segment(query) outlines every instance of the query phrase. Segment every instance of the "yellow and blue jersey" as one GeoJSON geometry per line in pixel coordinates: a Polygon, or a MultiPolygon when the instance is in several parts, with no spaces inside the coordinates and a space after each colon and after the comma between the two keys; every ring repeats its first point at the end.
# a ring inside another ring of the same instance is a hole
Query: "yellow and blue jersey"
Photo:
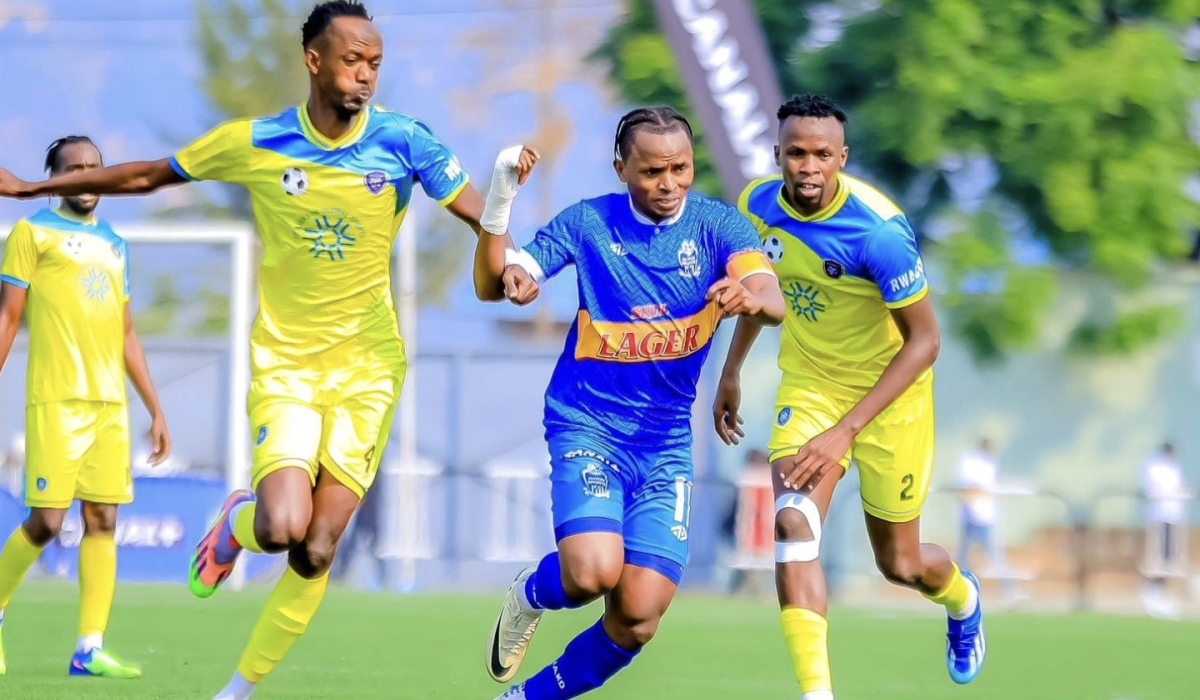
{"type": "Polygon", "coordinates": [[[664,446],[691,442],[690,419],[700,373],[722,314],[717,306],[705,299],[709,287],[726,275],[741,279],[756,273],[773,274],[753,226],[731,206],[699,195],[690,195],[675,220],[655,224],[635,213],[627,194],[613,194],[580,202],[566,209],[540,231],[525,249],[549,278],[571,264],[577,268],[579,309],[546,394],[545,424],[549,438],[562,433],[583,433],[628,444],[664,446]]]}
{"type": "MultiPolygon", "coordinates": [[[[774,265],[788,309],[778,358],[784,381],[781,391],[814,389],[843,398],[857,398],[873,387],[904,341],[889,311],[915,303],[928,295],[929,287],[914,231],[900,208],[870,184],[840,173],[837,193],[831,205],[808,217],[800,213],[784,198],[781,176],[751,182],[739,199],[739,209],[753,222],[762,237],[765,252],[774,265]]],[[[931,369],[918,380],[913,390],[931,381],[931,369]]]]}
{"type": "Polygon", "coordinates": [[[414,185],[419,183],[427,195],[446,206],[468,185],[468,177],[455,157],[420,120],[374,106],[362,112],[349,133],[337,141],[326,140],[313,126],[303,106],[272,117],[226,122],[175,155],[170,163],[181,176],[194,180],[213,180],[245,186],[251,196],[257,228],[265,250],[261,264],[259,315],[252,339],[255,369],[284,368],[304,365],[305,359],[334,348],[345,350],[371,346],[375,355],[403,361],[390,283],[390,263],[394,242],[412,197],[414,185]]]}
{"type": "Polygon", "coordinates": [[[82,221],[48,208],[17,223],[7,239],[0,281],[28,290],[25,312],[30,341],[27,375],[27,404],[32,405],[77,400],[122,404],[126,402],[125,343],[125,316],[129,293],[128,245],[107,223],[98,220],[82,221]]]}

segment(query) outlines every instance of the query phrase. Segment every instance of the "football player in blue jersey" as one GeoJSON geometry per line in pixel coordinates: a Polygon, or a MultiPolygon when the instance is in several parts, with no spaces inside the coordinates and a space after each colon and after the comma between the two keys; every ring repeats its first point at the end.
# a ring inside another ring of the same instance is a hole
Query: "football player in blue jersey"
{"type": "Polygon", "coordinates": [[[529,298],[535,285],[573,264],[578,274],[579,310],[547,391],[544,421],[552,465],[551,492],[557,550],[518,575],[508,593],[490,639],[486,664],[490,676],[503,684],[515,678],[543,611],[576,608],[606,596],[606,610],[601,619],[571,642],[557,661],[500,696],[506,700],[565,700],[596,689],[629,664],[652,637],[675,594],[687,561],[691,494],[693,478],[691,418],[699,374],[720,320],[737,315],[765,325],[779,325],[786,312],[778,281],[752,224],[733,207],[689,191],[695,175],[690,124],[674,109],[659,107],[633,110],[620,121],[615,138],[615,170],[628,191],[582,201],[561,212],[520,251],[509,249],[503,238],[519,176],[529,170],[518,146],[503,152],[498,159],[481,224],[490,235],[480,235],[475,260],[480,299],[529,298]]]}

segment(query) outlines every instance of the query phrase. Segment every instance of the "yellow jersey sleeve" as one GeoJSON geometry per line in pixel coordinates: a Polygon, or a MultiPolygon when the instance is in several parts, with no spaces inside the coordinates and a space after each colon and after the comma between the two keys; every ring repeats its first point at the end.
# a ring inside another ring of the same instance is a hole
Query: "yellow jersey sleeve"
{"type": "Polygon", "coordinates": [[[228,122],[217,127],[177,153],[170,160],[173,169],[181,176],[189,180],[208,180],[240,184],[248,173],[250,156],[252,149],[252,120],[245,119],[228,122]]]}
{"type": "Polygon", "coordinates": [[[33,229],[27,220],[21,220],[14,227],[7,240],[3,263],[0,267],[0,281],[25,289],[29,288],[33,275],[38,263],[38,253],[33,229]]]}

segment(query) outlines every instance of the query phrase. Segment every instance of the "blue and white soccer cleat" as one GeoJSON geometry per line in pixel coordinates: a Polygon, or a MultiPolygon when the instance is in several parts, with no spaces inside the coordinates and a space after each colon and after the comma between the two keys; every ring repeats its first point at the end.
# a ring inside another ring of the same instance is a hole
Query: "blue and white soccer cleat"
{"type": "Polygon", "coordinates": [[[983,667],[986,653],[981,594],[981,587],[975,575],[967,571],[961,573],[975,589],[977,594],[976,611],[968,618],[962,621],[948,618],[947,650],[947,666],[951,679],[956,683],[962,685],[968,684],[976,679],[983,667]]]}

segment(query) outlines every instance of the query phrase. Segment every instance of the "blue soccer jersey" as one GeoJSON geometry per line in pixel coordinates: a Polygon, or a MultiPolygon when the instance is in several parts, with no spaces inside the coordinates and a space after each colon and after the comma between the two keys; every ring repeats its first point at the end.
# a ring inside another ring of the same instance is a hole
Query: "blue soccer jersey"
{"type": "Polygon", "coordinates": [[[579,309],[546,394],[545,424],[548,438],[565,432],[586,434],[631,445],[665,446],[691,443],[690,418],[700,372],[722,314],[716,304],[706,300],[707,289],[727,275],[740,279],[756,273],[774,274],[754,226],[735,209],[716,200],[692,193],[677,218],[656,224],[634,212],[627,194],[612,194],[571,205],[543,228],[525,250],[540,267],[540,277],[552,277],[571,263],[577,267],[579,309]]]}
{"type": "Polygon", "coordinates": [[[580,308],[546,394],[545,423],[551,456],[551,498],[556,540],[595,531],[622,534],[627,563],[656,571],[679,584],[687,561],[692,479],[691,414],[701,370],[722,312],[705,298],[710,287],[726,275],[740,280],[756,273],[775,275],[752,224],[735,209],[715,200],[691,194],[677,217],[656,224],[634,212],[627,194],[614,194],[578,203],[559,214],[525,249],[524,262],[538,278],[552,276],[573,263],[577,269],[580,308]]]}

